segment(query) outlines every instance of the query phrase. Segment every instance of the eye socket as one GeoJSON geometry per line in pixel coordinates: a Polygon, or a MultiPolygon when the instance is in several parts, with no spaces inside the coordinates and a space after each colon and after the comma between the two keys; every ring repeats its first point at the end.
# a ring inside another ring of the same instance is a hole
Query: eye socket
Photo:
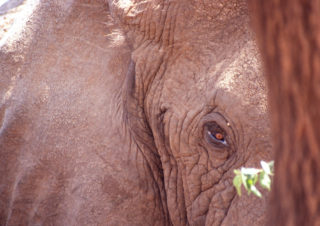
{"type": "Polygon", "coordinates": [[[225,131],[215,122],[210,122],[205,125],[205,134],[208,141],[218,147],[224,147],[228,146],[227,137],[227,135],[225,131]]]}

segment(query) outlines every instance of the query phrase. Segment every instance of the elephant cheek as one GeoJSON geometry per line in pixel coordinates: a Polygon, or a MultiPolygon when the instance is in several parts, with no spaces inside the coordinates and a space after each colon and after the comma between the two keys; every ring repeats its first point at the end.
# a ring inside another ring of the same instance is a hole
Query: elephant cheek
{"type": "Polygon", "coordinates": [[[267,204],[266,193],[263,194],[263,199],[258,198],[252,195],[248,196],[247,194],[244,194],[240,197],[236,196],[231,205],[229,209],[228,213],[225,217],[221,225],[223,226],[244,225],[266,225],[266,214],[265,212],[267,204]]]}

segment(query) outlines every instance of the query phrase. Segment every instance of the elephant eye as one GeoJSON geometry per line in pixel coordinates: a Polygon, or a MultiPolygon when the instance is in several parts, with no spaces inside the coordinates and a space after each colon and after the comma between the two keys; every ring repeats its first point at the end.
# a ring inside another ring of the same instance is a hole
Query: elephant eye
{"type": "Polygon", "coordinates": [[[216,146],[220,147],[224,147],[228,145],[227,140],[227,135],[225,131],[215,122],[210,122],[205,125],[205,130],[206,136],[208,141],[216,146]]]}
{"type": "MultiPolygon", "coordinates": [[[[218,133],[214,134],[214,138],[220,141],[224,141],[224,135],[222,133],[216,132],[218,133]]],[[[210,133],[209,131],[210,135],[213,135],[210,133]]]]}

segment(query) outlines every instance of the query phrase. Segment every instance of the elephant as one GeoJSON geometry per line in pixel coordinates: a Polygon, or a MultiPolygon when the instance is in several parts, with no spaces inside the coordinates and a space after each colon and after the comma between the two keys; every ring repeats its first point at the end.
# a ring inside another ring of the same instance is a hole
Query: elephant
{"type": "Polygon", "coordinates": [[[2,37],[0,55],[0,98],[0,225],[19,225],[263,225],[266,219],[267,192],[262,199],[247,195],[237,196],[232,183],[234,169],[242,167],[257,167],[260,161],[272,159],[272,137],[268,113],[267,91],[259,53],[251,27],[248,6],[245,0],[211,1],[181,0],[76,0],[33,1],[27,0],[20,7],[26,7],[23,19],[19,18],[2,37]]]}

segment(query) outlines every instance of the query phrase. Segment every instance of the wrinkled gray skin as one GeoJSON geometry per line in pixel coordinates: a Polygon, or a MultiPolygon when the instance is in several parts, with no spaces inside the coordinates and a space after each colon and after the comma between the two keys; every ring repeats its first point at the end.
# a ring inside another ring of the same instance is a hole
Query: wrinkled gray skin
{"type": "Polygon", "coordinates": [[[256,47],[249,25],[248,9],[244,0],[206,1],[179,0],[165,1],[148,1],[116,0],[107,2],[76,0],[41,1],[35,8],[19,37],[15,32],[8,31],[1,42],[0,65],[0,225],[221,225],[264,225],[266,200],[245,195],[239,198],[232,185],[233,170],[242,166],[258,166],[261,159],[267,160],[271,158],[270,138],[266,102],[266,92],[256,47]],[[217,142],[211,135],[217,131],[224,134],[225,143],[217,142]],[[218,125],[214,130],[207,125],[218,125]]]}

